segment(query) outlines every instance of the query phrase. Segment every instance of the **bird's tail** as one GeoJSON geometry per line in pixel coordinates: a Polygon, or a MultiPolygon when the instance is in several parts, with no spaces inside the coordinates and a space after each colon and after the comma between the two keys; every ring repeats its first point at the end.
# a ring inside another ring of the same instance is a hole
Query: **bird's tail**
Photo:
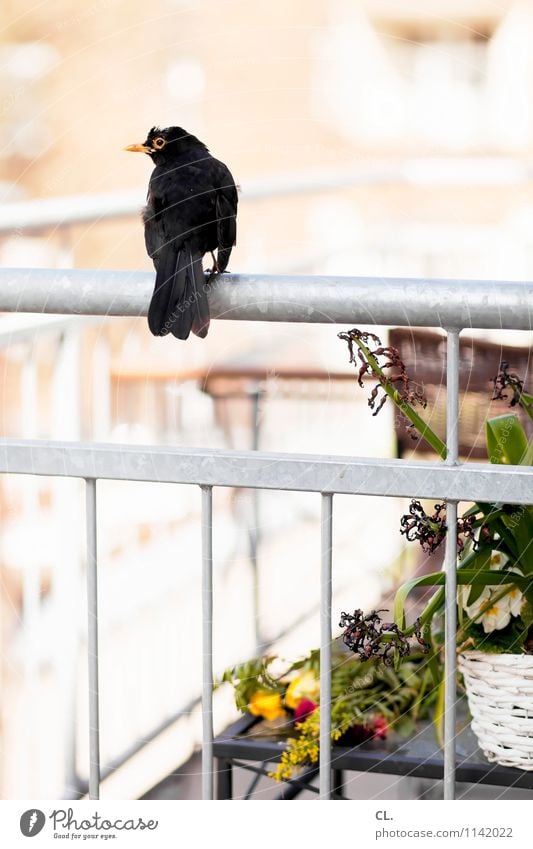
{"type": "Polygon", "coordinates": [[[164,247],[158,258],[155,287],[148,313],[148,322],[150,330],[155,336],[163,336],[169,333],[180,339],[187,339],[191,330],[197,335],[203,338],[207,335],[210,321],[206,282],[203,271],[201,254],[194,251],[186,244],[177,249],[170,243],[164,247]]]}

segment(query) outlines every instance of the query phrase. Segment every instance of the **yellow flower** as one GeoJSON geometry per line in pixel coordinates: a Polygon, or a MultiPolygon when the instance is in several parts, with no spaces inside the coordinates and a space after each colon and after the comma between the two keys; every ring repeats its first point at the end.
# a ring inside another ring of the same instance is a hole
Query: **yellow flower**
{"type": "Polygon", "coordinates": [[[279,693],[270,691],[259,690],[254,693],[251,698],[248,706],[251,713],[256,716],[262,716],[268,720],[273,720],[286,715],[282,705],[281,697],[279,693]]]}
{"type": "Polygon", "coordinates": [[[293,679],[286,692],[285,698],[285,702],[288,707],[292,709],[296,708],[301,700],[305,698],[316,702],[319,695],[320,689],[320,685],[319,681],[311,670],[305,672],[301,675],[293,679]]]}

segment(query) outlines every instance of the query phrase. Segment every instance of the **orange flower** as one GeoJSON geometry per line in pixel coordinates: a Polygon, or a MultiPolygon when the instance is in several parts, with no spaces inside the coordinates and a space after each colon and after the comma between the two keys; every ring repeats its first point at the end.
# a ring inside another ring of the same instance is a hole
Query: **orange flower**
{"type": "Polygon", "coordinates": [[[256,716],[262,716],[268,720],[273,720],[286,715],[282,702],[280,694],[276,692],[260,690],[254,693],[251,698],[248,706],[250,713],[256,716]]]}
{"type": "Polygon", "coordinates": [[[303,699],[308,699],[316,702],[318,698],[320,690],[320,683],[313,672],[309,670],[298,676],[292,680],[286,692],[285,699],[286,706],[294,710],[303,699]]]}

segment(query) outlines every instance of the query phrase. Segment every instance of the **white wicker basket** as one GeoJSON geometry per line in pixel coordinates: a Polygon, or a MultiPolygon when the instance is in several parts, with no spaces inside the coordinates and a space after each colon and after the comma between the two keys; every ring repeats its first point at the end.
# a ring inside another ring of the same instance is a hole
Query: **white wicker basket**
{"type": "Polygon", "coordinates": [[[472,728],[487,759],[492,762],[525,770],[533,770],[533,655],[498,654],[469,651],[459,655],[459,669],[463,673],[472,721],[472,728]]]}

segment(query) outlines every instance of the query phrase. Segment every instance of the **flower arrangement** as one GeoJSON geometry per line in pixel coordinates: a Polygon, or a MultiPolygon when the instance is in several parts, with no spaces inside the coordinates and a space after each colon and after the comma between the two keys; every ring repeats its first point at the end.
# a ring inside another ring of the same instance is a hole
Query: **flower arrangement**
{"type": "MultiPolygon", "coordinates": [[[[382,622],[378,610],[364,617],[360,610],[352,614],[342,613],[340,625],[344,630],[343,642],[351,654],[335,643],[332,668],[332,741],[352,746],[368,741],[386,738],[391,730],[404,734],[411,732],[417,718],[427,716],[438,695],[423,659],[427,648],[419,633],[414,642],[415,648],[393,623],[382,622]],[[391,646],[405,659],[395,670],[391,646]],[[382,664],[368,661],[382,659],[382,664]]],[[[274,724],[276,732],[287,736],[287,745],[277,769],[270,775],[277,780],[289,780],[297,768],[317,762],[319,754],[320,686],[319,650],[314,650],[304,658],[291,664],[284,664],[275,656],[257,658],[227,669],[220,680],[233,685],[236,705],[239,709],[274,724]]]]}

